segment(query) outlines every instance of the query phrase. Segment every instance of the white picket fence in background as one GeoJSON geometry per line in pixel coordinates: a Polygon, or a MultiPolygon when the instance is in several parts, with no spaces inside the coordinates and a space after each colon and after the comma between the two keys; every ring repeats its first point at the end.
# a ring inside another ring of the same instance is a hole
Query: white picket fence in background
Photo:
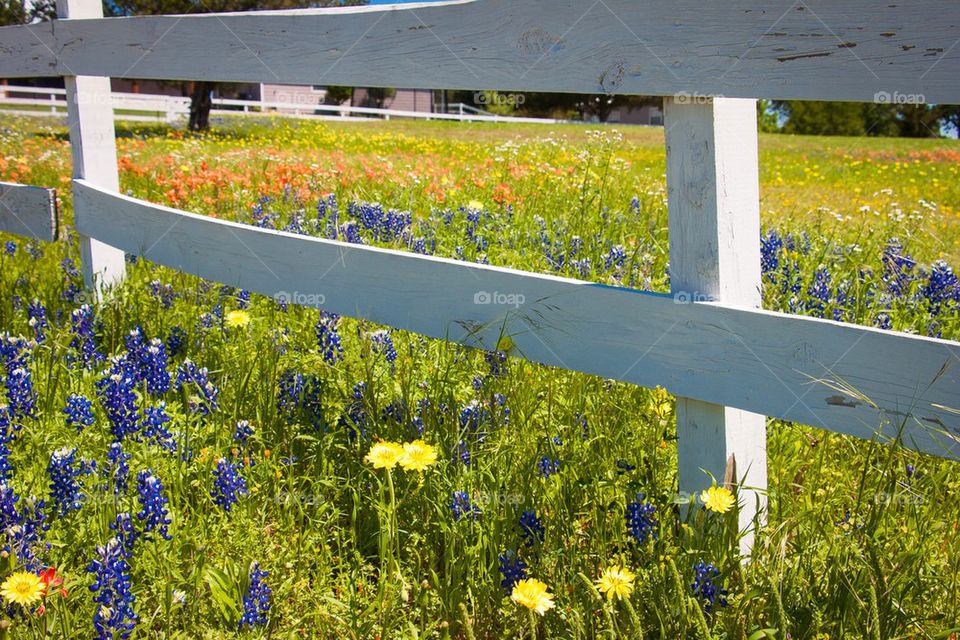
{"type": "MultiPolygon", "coordinates": [[[[491,114],[461,103],[452,104],[450,113],[425,112],[405,110],[341,105],[307,104],[301,102],[265,101],[213,98],[211,114],[250,116],[279,116],[309,118],[348,118],[361,120],[401,118],[427,120],[445,120],[465,122],[533,123],[552,124],[567,122],[559,119],[506,116],[491,114]]],[[[150,94],[111,92],[109,102],[117,120],[177,123],[188,118],[191,101],[189,97],[150,94]]],[[[66,89],[17,86],[0,86],[0,113],[30,116],[67,116],[66,89]],[[8,96],[4,94],[31,94],[39,97],[28,98],[8,96]]]]}
{"type": "MultiPolygon", "coordinates": [[[[124,277],[124,251],[187,273],[270,296],[292,291],[324,300],[323,309],[493,351],[504,333],[514,344],[511,354],[550,365],[645,385],[661,385],[678,396],[679,490],[695,492],[734,467],[741,494],[741,526],[763,517],[766,484],[765,415],[864,438],[899,439],[903,445],[929,454],[960,459],[960,343],[761,310],[756,98],[873,101],[904,95],[930,103],[960,101],[960,4],[952,0],[811,0],[792,4],[770,0],[705,3],[700,0],[607,0],[598,5],[572,0],[473,0],[353,8],[102,19],[100,0],[61,0],[58,23],[0,28],[0,77],[65,76],[73,157],[74,212],[87,282],[101,290],[124,277]],[[161,79],[664,95],[672,296],[260,229],[157,205],[119,194],[109,76],[161,79]],[[498,305],[496,294],[513,294],[520,306],[498,305]]],[[[49,239],[50,207],[16,198],[1,227],[49,239]]],[[[5,185],[12,196],[32,187],[5,185]]]]}

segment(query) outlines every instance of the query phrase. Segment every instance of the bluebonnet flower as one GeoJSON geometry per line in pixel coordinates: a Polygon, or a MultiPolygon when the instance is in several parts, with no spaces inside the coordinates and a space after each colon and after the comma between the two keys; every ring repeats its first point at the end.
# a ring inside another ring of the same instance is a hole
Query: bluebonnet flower
{"type": "Polygon", "coordinates": [[[452,499],[450,507],[453,513],[454,520],[459,521],[464,518],[475,520],[482,514],[482,510],[479,506],[471,504],[470,495],[465,491],[454,491],[452,495],[452,499]]]}
{"type": "Polygon", "coordinates": [[[101,405],[105,411],[115,440],[122,441],[126,436],[134,434],[140,429],[139,414],[137,407],[137,397],[135,392],[136,382],[136,371],[124,354],[113,358],[110,368],[96,384],[98,397],[101,405]]]}
{"type": "Polygon", "coordinates": [[[910,255],[904,252],[903,244],[896,238],[891,238],[884,249],[882,257],[883,265],[883,279],[887,286],[888,291],[895,296],[899,297],[905,295],[910,285],[917,278],[913,272],[916,263],[910,255]]]}
{"type": "Polygon", "coordinates": [[[25,250],[32,259],[36,261],[42,258],[44,254],[43,250],[39,244],[31,241],[25,245],[25,250]]]}
{"type": "Polygon", "coordinates": [[[538,542],[543,542],[545,538],[545,530],[541,521],[537,516],[534,510],[526,510],[521,515],[518,522],[522,538],[527,546],[531,546],[538,542]]]}
{"type": "Polygon", "coordinates": [[[66,407],[61,411],[65,416],[67,426],[74,426],[79,434],[86,427],[92,426],[95,420],[92,408],[92,402],[84,396],[77,394],[72,394],[67,397],[66,407]]]}
{"type": "Polygon", "coordinates": [[[640,202],[638,197],[634,196],[631,201],[630,206],[630,211],[634,214],[638,214],[640,210],[640,202]]]}
{"type": "Polygon", "coordinates": [[[503,577],[500,584],[508,593],[512,591],[517,582],[527,578],[527,566],[514,552],[510,551],[499,556],[499,565],[498,569],[503,577]]]}
{"type": "Polygon", "coordinates": [[[816,317],[823,317],[823,313],[825,306],[830,300],[830,274],[827,268],[821,267],[816,270],[813,283],[808,287],[808,307],[816,317]]]}
{"type": "Polygon", "coordinates": [[[698,599],[707,613],[713,610],[714,605],[727,606],[726,596],[728,592],[723,589],[721,585],[716,582],[719,572],[712,563],[706,564],[701,561],[694,565],[694,581],[691,586],[694,597],[698,599]]]}
{"type": "Polygon", "coordinates": [[[622,245],[613,245],[604,257],[604,262],[606,269],[618,268],[622,268],[626,259],[626,253],[622,245]]]}
{"type": "Polygon", "coordinates": [[[59,516],[64,517],[72,511],[80,509],[85,496],[82,492],[82,485],[78,478],[81,474],[81,467],[76,458],[77,450],[64,447],[55,451],[51,455],[47,470],[50,481],[50,491],[52,504],[59,516]]]}
{"type": "Polygon", "coordinates": [[[249,307],[251,294],[248,290],[240,289],[236,296],[236,302],[238,310],[244,310],[249,307]]]}
{"type": "Polygon", "coordinates": [[[501,377],[506,371],[507,354],[495,350],[494,352],[484,352],[484,358],[489,367],[489,375],[493,377],[501,377]]]}
{"type": "Polygon", "coordinates": [[[364,244],[364,240],[360,234],[360,227],[355,221],[348,221],[342,225],[340,232],[346,242],[354,244],[364,244]]]}
{"type": "Polygon", "coordinates": [[[321,311],[319,319],[315,327],[318,347],[324,359],[324,361],[331,365],[342,359],[342,354],[343,350],[341,342],[341,338],[337,331],[338,315],[325,313],[321,311]]]}
{"type": "Polygon", "coordinates": [[[155,476],[151,470],[141,470],[137,477],[137,483],[138,499],[142,509],[136,514],[138,519],[144,521],[144,533],[156,530],[164,538],[169,540],[173,537],[168,534],[168,526],[171,522],[168,517],[168,512],[166,507],[168,500],[162,493],[164,489],[163,485],[159,478],[155,476]]]}
{"type": "Polygon", "coordinates": [[[37,395],[33,387],[31,373],[28,367],[22,366],[9,371],[5,381],[7,399],[9,404],[8,410],[13,420],[19,420],[26,417],[34,417],[36,411],[37,395]]]}
{"type": "Polygon", "coordinates": [[[10,423],[9,415],[5,406],[0,406],[0,482],[5,482],[11,478],[13,474],[14,468],[9,459],[12,454],[9,444],[15,439],[15,433],[10,423]]]}
{"type": "Polygon", "coordinates": [[[86,370],[91,371],[106,357],[98,351],[94,333],[95,317],[92,309],[89,305],[85,304],[73,311],[71,317],[71,329],[74,336],[69,346],[78,352],[81,364],[86,370]]]}
{"type": "Polygon", "coordinates": [[[163,283],[158,280],[154,280],[148,283],[149,294],[155,301],[159,302],[164,309],[171,309],[175,296],[175,292],[172,285],[163,283]]]}
{"type": "Polygon", "coordinates": [[[31,347],[27,340],[21,336],[12,336],[8,334],[2,334],[0,337],[0,357],[7,371],[26,366],[31,347]]]}
{"type": "Polygon", "coordinates": [[[460,462],[466,466],[470,466],[471,462],[471,453],[467,444],[464,440],[460,440],[457,447],[457,452],[456,457],[460,462]]]}
{"type": "Polygon", "coordinates": [[[219,390],[209,379],[209,373],[206,367],[199,368],[187,358],[179,367],[177,373],[177,390],[179,391],[186,386],[197,391],[202,395],[190,395],[189,405],[192,412],[197,413],[203,418],[219,408],[219,390]]]}
{"type": "Polygon", "coordinates": [[[17,249],[17,243],[11,240],[6,242],[4,248],[7,255],[11,256],[15,256],[17,249]]]}
{"type": "Polygon", "coordinates": [[[131,454],[125,453],[120,442],[112,442],[108,450],[107,457],[110,464],[109,467],[113,488],[113,492],[115,496],[120,496],[126,494],[129,484],[129,467],[128,462],[131,458],[131,454]]]}
{"type": "Polygon", "coordinates": [[[47,310],[45,306],[41,304],[39,300],[35,298],[28,304],[28,313],[29,325],[33,328],[36,341],[41,344],[45,339],[45,330],[49,328],[49,324],[47,318],[47,310]]]}
{"type": "Polygon", "coordinates": [[[780,265],[780,255],[784,246],[783,240],[776,230],[770,229],[765,235],[761,235],[761,269],[763,274],[772,280],[776,281],[776,272],[780,265]]]}
{"type": "Polygon", "coordinates": [[[370,338],[374,353],[383,354],[392,367],[396,363],[397,355],[389,330],[380,330],[370,334],[370,338]]]}
{"type": "Polygon", "coordinates": [[[617,471],[617,475],[623,475],[632,471],[636,469],[636,466],[623,459],[618,459],[615,464],[617,471]]]}
{"type": "Polygon", "coordinates": [[[251,628],[267,625],[268,620],[267,616],[270,610],[270,600],[272,592],[268,585],[263,581],[270,573],[260,569],[258,563],[253,563],[250,568],[249,575],[249,584],[243,599],[243,613],[239,625],[240,631],[246,627],[251,628]]]}
{"type": "Polygon", "coordinates": [[[412,223],[412,215],[408,212],[404,212],[392,210],[386,210],[378,203],[365,203],[351,202],[348,206],[348,215],[358,219],[361,225],[366,229],[370,231],[375,239],[384,242],[391,242],[399,239],[412,223]]]}
{"type": "Polygon", "coordinates": [[[139,537],[139,534],[134,527],[131,514],[128,512],[122,512],[117,515],[115,521],[109,525],[109,529],[116,532],[114,537],[120,544],[124,559],[132,557],[133,552],[136,541],[139,537]]]}
{"type": "Polygon", "coordinates": [[[30,572],[38,572],[45,566],[40,560],[40,556],[50,547],[42,541],[44,534],[50,527],[45,522],[45,502],[32,497],[18,509],[17,504],[20,498],[5,482],[0,482],[0,533],[4,541],[3,550],[15,557],[18,563],[30,572]]]}
{"type": "Polygon", "coordinates": [[[138,326],[130,332],[125,341],[129,356],[136,365],[136,370],[138,382],[144,382],[148,393],[155,396],[164,395],[170,389],[170,375],[167,369],[167,362],[166,347],[162,341],[155,338],[146,342],[142,329],[138,326]]]}
{"type": "Polygon", "coordinates": [[[943,308],[951,302],[955,303],[960,302],[960,281],[950,266],[942,260],[938,260],[932,265],[932,269],[928,276],[927,281],[923,286],[921,292],[932,312],[937,315],[943,308]]]}
{"type": "Polygon", "coordinates": [[[560,461],[557,459],[552,459],[548,456],[544,456],[537,462],[537,473],[542,478],[547,479],[552,475],[559,472],[560,466],[560,461]]]}
{"type": "Polygon", "coordinates": [[[174,437],[165,425],[172,420],[166,412],[166,402],[160,402],[154,407],[149,407],[144,410],[144,416],[142,422],[142,430],[143,436],[165,450],[171,453],[175,452],[177,446],[174,437]]]}
{"type": "Polygon", "coordinates": [[[651,535],[655,540],[657,536],[656,530],[658,523],[655,517],[656,511],[655,506],[645,499],[644,494],[638,493],[635,501],[628,504],[626,508],[626,524],[628,533],[640,544],[644,544],[651,535]]]}
{"type": "Polygon", "coordinates": [[[292,369],[286,369],[278,379],[278,387],[277,404],[279,409],[285,413],[292,414],[300,406],[302,397],[306,383],[306,379],[304,375],[292,369]]]}
{"type": "Polygon", "coordinates": [[[173,326],[170,331],[166,343],[166,349],[169,357],[174,358],[180,354],[183,349],[187,335],[184,329],[179,326],[173,326]]]}
{"type": "Polygon", "coordinates": [[[85,571],[93,575],[94,582],[89,589],[96,594],[93,599],[99,606],[94,615],[94,628],[99,640],[127,639],[137,624],[138,617],[133,608],[135,599],[131,589],[130,568],[125,558],[125,550],[123,542],[117,537],[113,537],[106,544],[97,548],[97,557],[90,562],[85,571]]]}
{"type": "Polygon", "coordinates": [[[906,474],[907,478],[913,478],[915,474],[916,470],[915,466],[911,464],[907,464],[906,467],[906,474]]]}
{"type": "Polygon", "coordinates": [[[222,457],[218,462],[214,474],[213,489],[210,494],[216,504],[228,512],[240,497],[248,494],[246,481],[239,472],[237,466],[222,457]]]}
{"type": "Polygon", "coordinates": [[[241,447],[245,447],[249,438],[254,434],[254,429],[248,420],[241,420],[237,422],[233,438],[241,447]]]}
{"type": "Polygon", "coordinates": [[[875,317],[874,324],[877,327],[883,329],[888,330],[892,329],[893,325],[892,319],[888,313],[882,312],[875,317]]]}

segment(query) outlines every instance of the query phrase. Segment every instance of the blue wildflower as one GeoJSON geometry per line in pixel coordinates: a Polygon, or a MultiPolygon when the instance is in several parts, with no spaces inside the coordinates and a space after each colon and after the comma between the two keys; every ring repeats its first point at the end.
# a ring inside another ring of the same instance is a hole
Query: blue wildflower
{"type": "Polygon", "coordinates": [[[81,474],[82,470],[76,456],[77,450],[64,447],[55,451],[51,455],[47,470],[50,481],[50,492],[52,505],[60,517],[64,517],[72,511],[80,509],[85,496],[82,492],[82,485],[78,478],[81,474]]]}
{"type": "Polygon", "coordinates": [[[454,520],[459,521],[464,518],[475,520],[482,514],[482,510],[479,506],[471,504],[470,495],[465,491],[454,491],[452,495],[452,499],[450,507],[453,513],[454,520]]]}
{"type": "Polygon", "coordinates": [[[175,296],[175,292],[171,284],[162,283],[158,280],[152,280],[148,285],[150,296],[155,300],[161,304],[162,308],[167,309],[171,309],[175,296]]]}
{"type": "Polygon", "coordinates": [[[384,355],[389,364],[393,367],[397,358],[397,354],[389,330],[380,330],[370,334],[370,338],[374,353],[380,354],[384,355]]]}
{"type": "Polygon", "coordinates": [[[315,327],[318,347],[323,357],[325,362],[332,365],[342,359],[343,347],[342,349],[341,338],[337,330],[338,316],[334,314],[329,314],[321,311],[319,319],[315,327]]]}
{"type": "Polygon", "coordinates": [[[159,478],[155,476],[151,470],[144,470],[139,472],[137,480],[138,499],[142,509],[136,514],[138,519],[144,521],[144,533],[156,530],[164,538],[169,540],[173,537],[168,534],[168,527],[171,522],[168,517],[168,512],[166,507],[168,500],[162,493],[164,489],[163,485],[159,478]]]}
{"type": "Polygon", "coordinates": [[[104,360],[105,356],[98,351],[95,335],[95,317],[92,309],[89,305],[85,304],[73,311],[71,317],[71,329],[74,336],[69,346],[78,352],[82,367],[89,371],[93,370],[95,366],[104,360]]]}
{"type": "Polygon", "coordinates": [[[713,610],[714,605],[727,606],[726,592],[716,580],[720,573],[712,563],[706,565],[702,561],[694,564],[694,581],[691,586],[694,597],[698,599],[707,613],[713,610]]]}
{"type": "Polygon", "coordinates": [[[134,527],[131,515],[128,511],[117,514],[115,521],[108,526],[111,530],[116,532],[114,537],[120,544],[123,556],[126,558],[132,557],[133,552],[136,541],[139,537],[139,534],[134,527]]]}
{"type": "Polygon", "coordinates": [[[171,453],[175,452],[177,447],[174,437],[166,426],[167,423],[171,421],[171,417],[166,413],[166,402],[160,402],[154,407],[149,407],[144,410],[144,416],[142,422],[142,430],[143,436],[165,450],[171,453]]]}
{"type": "Polygon", "coordinates": [[[231,463],[222,457],[218,462],[214,474],[213,489],[210,494],[216,504],[228,512],[240,497],[248,494],[246,481],[239,472],[237,465],[231,463]]]}
{"type": "Polygon", "coordinates": [[[248,587],[243,599],[243,613],[238,627],[242,630],[246,627],[251,628],[265,626],[268,621],[267,616],[270,610],[270,600],[272,592],[268,585],[263,581],[270,573],[260,569],[258,563],[254,563],[250,566],[248,587]]]}
{"type": "Polygon", "coordinates": [[[166,349],[169,357],[174,358],[180,354],[184,347],[184,343],[187,337],[185,330],[179,326],[173,326],[170,331],[166,343],[166,349]]]}
{"type": "Polygon", "coordinates": [[[0,482],[0,533],[3,537],[4,543],[3,550],[16,558],[17,562],[29,571],[38,572],[44,567],[44,563],[40,562],[40,557],[50,546],[42,541],[44,534],[50,527],[45,522],[45,503],[32,497],[18,509],[17,504],[20,498],[5,482],[0,482]]]}
{"type": "Polygon", "coordinates": [[[35,417],[37,396],[32,384],[32,376],[28,367],[22,366],[9,371],[5,381],[7,399],[9,404],[8,410],[13,420],[19,420],[26,417],[35,417]]]}
{"type": "Polygon", "coordinates": [[[233,438],[241,447],[245,447],[249,438],[254,434],[254,429],[248,420],[241,420],[237,422],[233,438]]]}
{"type": "Polygon", "coordinates": [[[527,575],[527,565],[513,552],[511,551],[504,554],[499,555],[499,571],[503,577],[500,584],[507,592],[512,592],[514,586],[521,580],[526,579],[527,575]]]}
{"type": "Polygon", "coordinates": [[[541,521],[537,516],[534,510],[526,510],[521,515],[518,522],[522,538],[527,546],[531,546],[538,542],[543,542],[545,538],[545,530],[541,521]]]}
{"type": "Polygon", "coordinates": [[[7,255],[11,256],[15,256],[17,249],[17,243],[11,240],[5,242],[4,248],[7,255]]]}
{"type": "Polygon", "coordinates": [[[120,496],[127,493],[129,482],[129,467],[128,462],[131,458],[131,454],[125,453],[120,442],[112,442],[108,450],[107,457],[110,464],[109,468],[112,481],[114,496],[120,496]]]}
{"type": "Polygon", "coordinates": [[[137,624],[138,617],[133,608],[135,599],[131,589],[130,568],[125,558],[124,542],[117,537],[112,537],[106,545],[97,547],[97,557],[88,564],[86,572],[93,574],[94,582],[90,587],[91,592],[97,593],[93,600],[100,605],[94,615],[94,627],[99,640],[127,639],[137,624]]]}
{"type": "Polygon", "coordinates": [[[209,379],[209,372],[206,367],[198,368],[195,363],[187,359],[178,367],[176,388],[179,392],[187,386],[190,390],[199,392],[199,396],[195,393],[190,395],[188,402],[191,412],[198,414],[203,418],[219,408],[219,390],[209,379]]]}
{"type": "Polygon", "coordinates": [[[552,459],[548,456],[544,456],[537,462],[537,473],[542,478],[547,479],[552,475],[559,472],[560,466],[560,461],[557,459],[552,459]]]}
{"type": "Polygon", "coordinates": [[[35,298],[28,304],[28,313],[29,325],[34,329],[35,338],[38,343],[44,342],[45,338],[45,330],[49,328],[49,324],[47,320],[47,310],[45,306],[41,304],[39,300],[35,298]]]}
{"type": "Polygon", "coordinates": [[[628,504],[626,508],[626,524],[628,533],[640,544],[644,544],[651,535],[655,540],[657,536],[656,530],[658,523],[655,517],[656,510],[654,505],[645,499],[645,495],[641,493],[636,495],[636,500],[628,504]]]}
{"type": "Polygon", "coordinates": [[[137,397],[135,392],[136,382],[136,371],[125,355],[113,358],[110,369],[105,372],[104,376],[96,382],[98,399],[106,414],[115,440],[121,441],[126,437],[135,433],[140,429],[139,414],[137,407],[137,397]]]}
{"type": "Polygon", "coordinates": [[[92,408],[92,402],[84,396],[76,394],[72,394],[68,396],[66,406],[62,411],[65,416],[67,426],[74,426],[79,434],[86,427],[92,426],[95,420],[92,408]]]}

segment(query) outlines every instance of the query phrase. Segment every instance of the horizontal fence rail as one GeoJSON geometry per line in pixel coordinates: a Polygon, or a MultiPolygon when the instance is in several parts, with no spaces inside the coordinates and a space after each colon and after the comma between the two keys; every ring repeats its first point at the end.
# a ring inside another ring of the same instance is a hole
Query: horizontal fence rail
{"type": "Polygon", "coordinates": [[[44,241],[55,241],[58,236],[58,212],[55,190],[33,186],[4,182],[0,182],[0,231],[25,236],[44,241]]]}
{"type": "Polygon", "coordinates": [[[510,339],[512,354],[537,362],[652,387],[660,384],[673,393],[866,438],[895,438],[900,430],[905,447],[960,460],[960,345],[942,340],[748,308],[736,308],[708,302],[684,303],[688,298],[651,293],[280,232],[189,213],[127,197],[79,180],[74,182],[77,230],[108,244],[167,267],[284,300],[490,350],[510,339]]]}
{"type": "Polygon", "coordinates": [[[88,19],[76,14],[75,19],[0,28],[0,77],[89,76],[389,87],[670,95],[682,94],[753,98],[960,103],[960,47],[956,47],[960,4],[954,0],[843,0],[813,0],[791,3],[780,0],[740,0],[704,3],[700,0],[607,0],[598,4],[573,0],[464,0],[429,4],[219,14],[88,19]]]}
{"type": "MultiPolygon", "coordinates": [[[[340,105],[315,104],[299,102],[267,101],[213,98],[211,113],[251,116],[332,117],[348,117],[354,114],[386,119],[399,118],[472,122],[487,122],[555,124],[569,121],[559,119],[507,116],[491,114],[460,104],[459,113],[445,113],[340,105]],[[476,113],[464,113],[465,108],[471,109],[476,113]]],[[[116,111],[123,111],[128,113],[115,113],[115,119],[172,122],[188,117],[191,99],[187,97],[115,92],[111,92],[109,105],[116,111]]],[[[12,86],[0,87],[0,106],[21,106],[44,107],[35,111],[1,109],[0,114],[49,116],[66,115],[66,89],[12,86]],[[47,98],[3,97],[3,93],[42,95],[47,98]]],[[[368,120],[372,118],[364,117],[355,119],[368,120]]]]}

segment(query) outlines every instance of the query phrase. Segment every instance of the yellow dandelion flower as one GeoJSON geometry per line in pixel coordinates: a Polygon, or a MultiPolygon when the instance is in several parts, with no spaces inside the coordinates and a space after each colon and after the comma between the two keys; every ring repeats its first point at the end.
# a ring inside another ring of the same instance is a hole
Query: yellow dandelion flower
{"type": "Polygon", "coordinates": [[[249,314],[245,311],[241,310],[235,310],[227,313],[225,317],[225,326],[232,328],[244,328],[249,325],[251,319],[249,314]]]}
{"type": "Polygon", "coordinates": [[[31,605],[40,600],[44,593],[44,584],[37,575],[27,572],[18,572],[9,576],[0,586],[0,593],[6,601],[26,607],[31,605]]]}
{"type": "Polygon", "coordinates": [[[390,442],[378,442],[371,447],[365,459],[365,461],[371,464],[376,468],[392,469],[402,459],[405,453],[404,447],[398,443],[390,442]]]}
{"type": "Polygon", "coordinates": [[[547,592],[548,588],[546,584],[536,579],[524,579],[517,582],[514,587],[511,594],[511,600],[541,615],[545,614],[547,610],[556,607],[553,599],[553,595],[547,592]]]}
{"type": "Polygon", "coordinates": [[[435,447],[419,439],[412,442],[403,444],[403,454],[398,463],[406,470],[411,471],[423,471],[430,466],[436,463],[438,455],[435,447]]]}
{"type": "Polygon", "coordinates": [[[483,211],[485,208],[485,204],[477,200],[472,200],[467,203],[467,208],[477,211],[483,211]]]}
{"type": "Polygon", "coordinates": [[[628,598],[633,590],[633,585],[635,578],[635,574],[625,567],[615,566],[604,569],[596,583],[598,590],[605,594],[609,600],[628,598]]]}
{"type": "Polygon", "coordinates": [[[712,486],[701,493],[700,500],[708,510],[718,513],[726,513],[736,504],[736,500],[732,492],[724,487],[712,486]]]}

